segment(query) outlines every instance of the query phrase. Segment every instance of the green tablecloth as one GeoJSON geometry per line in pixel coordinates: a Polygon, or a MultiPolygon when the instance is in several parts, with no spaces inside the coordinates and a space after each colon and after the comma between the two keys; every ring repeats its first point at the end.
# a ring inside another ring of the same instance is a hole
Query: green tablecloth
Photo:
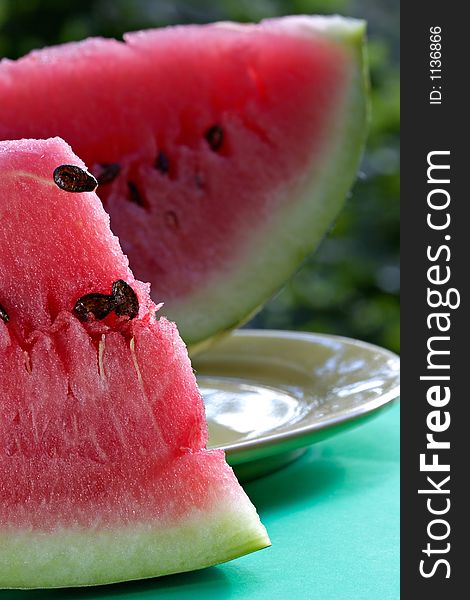
{"type": "Polygon", "coordinates": [[[104,598],[108,599],[131,600],[197,600],[234,599],[251,600],[399,600],[399,409],[398,404],[365,424],[314,446],[300,459],[284,469],[246,485],[245,489],[257,507],[274,545],[270,548],[220,566],[198,572],[139,582],[85,589],[23,592],[13,591],[0,592],[0,600],[52,600],[104,598]]]}

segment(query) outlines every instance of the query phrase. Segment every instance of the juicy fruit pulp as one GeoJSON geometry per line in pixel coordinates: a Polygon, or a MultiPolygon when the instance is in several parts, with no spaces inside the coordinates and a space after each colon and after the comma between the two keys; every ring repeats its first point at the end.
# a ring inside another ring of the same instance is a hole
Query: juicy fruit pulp
{"type": "Polygon", "coordinates": [[[0,469],[0,587],[47,587],[87,585],[153,576],[204,567],[269,545],[269,540],[251,504],[228,467],[222,452],[205,450],[207,435],[203,406],[186,351],[175,325],[163,318],[157,319],[148,286],[135,280],[117,241],[109,229],[109,219],[95,193],[71,193],[58,188],[51,177],[57,165],[84,165],[60,138],[43,141],[27,140],[0,143],[0,469]],[[87,313],[79,320],[73,306],[91,293],[110,297],[113,310],[104,311],[99,320],[87,313]]]}
{"type": "Polygon", "coordinates": [[[124,35],[125,42],[97,39],[37,51],[16,62],[4,61],[0,67],[0,139],[61,135],[87,163],[101,184],[97,192],[111,218],[111,224],[138,278],[151,282],[154,299],[165,303],[163,311],[177,322],[184,339],[193,346],[242,322],[287,279],[319,241],[337,213],[354,178],[364,137],[366,116],[363,54],[364,23],[337,17],[290,17],[251,25],[223,24],[167,28],[124,35]]]}

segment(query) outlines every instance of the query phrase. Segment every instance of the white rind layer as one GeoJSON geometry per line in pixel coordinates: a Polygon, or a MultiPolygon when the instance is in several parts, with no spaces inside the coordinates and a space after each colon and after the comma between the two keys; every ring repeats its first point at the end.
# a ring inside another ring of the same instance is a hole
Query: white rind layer
{"type": "Polygon", "coordinates": [[[155,521],[128,524],[122,527],[92,529],[76,528],[59,528],[50,533],[24,529],[0,529],[0,588],[47,588],[97,585],[146,578],[199,569],[235,558],[270,545],[270,540],[253,506],[245,495],[240,496],[235,504],[232,498],[228,500],[226,509],[215,508],[211,511],[195,511],[189,516],[173,525],[155,521]]]}

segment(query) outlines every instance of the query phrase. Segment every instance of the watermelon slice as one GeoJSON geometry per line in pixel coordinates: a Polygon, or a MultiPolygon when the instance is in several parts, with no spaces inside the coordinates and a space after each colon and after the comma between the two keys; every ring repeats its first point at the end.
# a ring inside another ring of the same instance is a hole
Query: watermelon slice
{"type": "Polygon", "coordinates": [[[317,244],[334,219],[355,176],[366,131],[366,102],[363,47],[364,22],[336,17],[297,17],[268,20],[258,25],[223,23],[204,26],[184,26],[126,34],[123,41],[94,39],[36,51],[17,61],[4,60],[0,67],[0,139],[61,135],[85,161],[101,183],[98,192],[136,276],[151,283],[155,302],[165,301],[164,312],[177,322],[184,340],[194,347],[215,335],[238,325],[279,288],[317,244]]]}
{"type": "Polygon", "coordinates": [[[76,165],[87,183],[92,180],[68,145],[58,138],[42,141],[28,140],[0,142],[0,587],[47,587],[91,585],[154,576],[200,568],[237,557],[270,544],[254,508],[224,460],[223,452],[206,450],[207,433],[203,406],[185,348],[174,324],[156,316],[156,307],[149,297],[149,286],[134,279],[116,238],[109,229],[109,218],[95,194],[82,192],[69,166],[55,173],[57,182],[70,188],[73,183],[77,194],[62,190],[53,182],[53,173],[59,165],[76,165]]]}

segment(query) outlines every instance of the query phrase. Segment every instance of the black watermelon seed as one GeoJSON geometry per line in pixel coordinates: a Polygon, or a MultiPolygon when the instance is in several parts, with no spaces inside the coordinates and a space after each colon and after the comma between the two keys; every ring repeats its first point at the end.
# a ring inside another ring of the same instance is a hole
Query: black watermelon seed
{"type": "Polygon", "coordinates": [[[134,318],[138,315],[139,309],[139,304],[137,296],[131,286],[122,280],[116,280],[112,286],[112,294],[109,295],[97,293],[86,294],[78,299],[73,310],[80,321],[85,322],[91,313],[98,320],[104,319],[113,309],[118,316],[128,316],[130,320],[134,318]]]}
{"type": "Polygon", "coordinates": [[[92,293],[83,296],[78,299],[73,309],[79,320],[83,322],[88,320],[89,313],[93,314],[96,319],[101,320],[105,318],[115,307],[114,297],[112,295],[108,295],[96,293],[92,293]]]}
{"type": "Polygon", "coordinates": [[[75,165],[60,165],[54,170],[53,175],[54,181],[59,188],[66,191],[79,193],[82,192],[92,192],[97,188],[98,183],[94,176],[84,169],[75,165]]]}
{"type": "Polygon", "coordinates": [[[144,202],[140,193],[135,183],[131,181],[128,181],[129,198],[131,202],[143,207],[144,206],[144,202]]]}
{"type": "Polygon", "coordinates": [[[155,160],[154,167],[158,170],[163,174],[167,174],[169,171],[169,160],[167,156],[164,152],[160,151],[155,160]]]}
{"type": "Polygon", "coordinates": [[[200,171],[197,171],[194,178],[196,185],[198,189],[203,190],[205,189],[205,179],[203,175],[200,171]]]}
{"type": "Polygon", "coordinates": [[[207,130],[205,134],[205,137],[209,144],[212,150],[216,151],[219,150],[223,142],[224,137],[222,128],[218,125],[214,125],[207,130]]]}
{"type": "Polygon", "coordinates": [[[171,229],[178,229],[179,227],[179,220],[175,212],[173,211],[167,211],[164,216],[165,222],[171,229]]]}
{"type": "Polygon", "coordinates": [[[128,316],[130,320],[134,318],[138,315],[139,309],[139,302],[136,294],[130,285],[123,280],[118,280],[113,283],[112,290],[112,294],[114,302],[114,309],[117,316],[128,316]]]}
{"type": "Polygon", "coordinates": [[[4,307],[0,303],[0,319],[1,319],[6,323],[10,322],[9,321],[9,316],[4,307]]]}
{"type": "Polygon", "coordinates": [[[98,184],[101,185],[109,183],[113,181],[119,174],[121,170],[121,166],[117,163],[103,163],[98,166],[102,169],[100,173],[97,177],[98,184]]]}

